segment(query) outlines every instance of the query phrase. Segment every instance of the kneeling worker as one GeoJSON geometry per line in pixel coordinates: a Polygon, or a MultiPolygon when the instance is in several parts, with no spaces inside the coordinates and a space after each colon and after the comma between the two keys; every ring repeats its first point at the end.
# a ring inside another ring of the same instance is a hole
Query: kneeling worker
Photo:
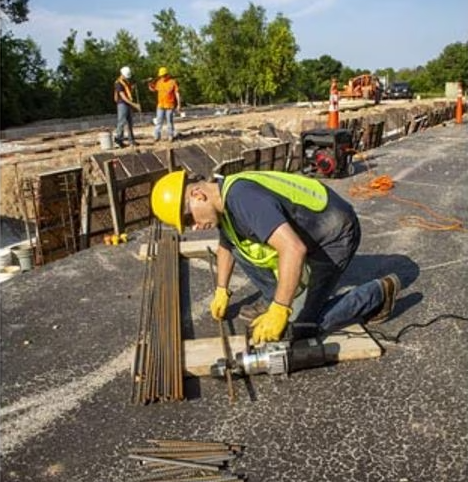
{"type": "Polygon", "coordinates": [[[330,298],[340,278],[357,250],[361,237],[359,221],[351,205],[330,188],[319,181],[302,175],[272,171],[242,172],[212,181],[191,181],[183,170],[166,174],[155,184],[151,197],[153,213],[162,221],[175,227],[181,234],[186,226],[201,231],[219,226],[220,242],[217,254],[217,286],[211,306],[212,316],[217,320],[224,319],[230,298],[229,283],[236,260],[262,294],[262,302],[240,310],[243,317],[251,320],[252,336],[254,344],[281,340],[290,321],[294,339],[329,333],[357,322],[384,322],[393,310],[401,282],[395,274],[372,280],[341,295],[330,298]]]}

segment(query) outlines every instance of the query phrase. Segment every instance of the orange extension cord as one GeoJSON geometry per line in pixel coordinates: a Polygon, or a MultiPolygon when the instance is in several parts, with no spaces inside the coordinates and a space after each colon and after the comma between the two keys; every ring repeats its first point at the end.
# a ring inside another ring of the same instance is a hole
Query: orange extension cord
{"type": "Polygon", "coordinates": [[[355,183],[349,190],[349,194],[353,197],[363,199],[367,199],[386,196],[399,202],[408,204],[416,207],[426,212],[433,220],[428,219],[421,216],[411,215],[403,216],[398,220],[402,226],[409,227],[417,227],[422,229],[440,231],[468,231],[464,228],[462,220],[452,217],[442,216],[426,206],[418,202],[403,198],[390,193],[395,184],[390,175],[374,176],[368,164],[367,166],[367,174],[370,179],[362,183],[355,183]]]}

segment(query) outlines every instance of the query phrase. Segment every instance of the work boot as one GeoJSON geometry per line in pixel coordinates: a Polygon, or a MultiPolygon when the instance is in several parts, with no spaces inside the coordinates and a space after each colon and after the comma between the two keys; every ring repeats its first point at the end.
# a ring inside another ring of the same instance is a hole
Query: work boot
{"type": "Polygon", "coordinates": [[[239,312],[239,318],[244,320],[250,322],[262,314],[267,310],[269,305],[262,299],[260,299],[250,305],[242,306],[239,312]]]}
{"type": "Polygon", "coordinates": [[[392,273],[379,280],[382,286],[384,298],[382,305],[379,311],[366,322],[369,324],[380,324],[384,322],[389,318],[393,311],[395,306],[396,299],[398,294],[401,289],[401,282],[396,274],[392,273]]]}
{"type": "Polygon", "coordinates": [[[124,142],[123,141],[123,140],[116,138],[114,138],[114,142],[116,143],[119,148],[125,148],[126,146],[124,142]]]}

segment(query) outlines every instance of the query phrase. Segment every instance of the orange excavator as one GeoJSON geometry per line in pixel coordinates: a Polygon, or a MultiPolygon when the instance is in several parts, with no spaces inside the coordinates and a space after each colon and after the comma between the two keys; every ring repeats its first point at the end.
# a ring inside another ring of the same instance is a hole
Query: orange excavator
{"type": "Polygon", "coordinates": [[[379,87],[379,80],[374,76],[370,74],[364,74],[350,79],[344,89],[339,92],[340,98],[363,99],[374,99],[375,97],[376,91],[379,87]]]}

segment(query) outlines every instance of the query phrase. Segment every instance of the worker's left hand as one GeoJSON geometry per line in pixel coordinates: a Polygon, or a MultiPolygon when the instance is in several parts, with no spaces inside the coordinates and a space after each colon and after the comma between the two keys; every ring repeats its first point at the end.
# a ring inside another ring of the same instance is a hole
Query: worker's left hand
{"type": "Polygon", "coordinates": [[[252,338],[254,344],[258,344],[264,342],[279,341],[288,323],[288,320],[293,310],[287,306],[279,304],[273,301],[266,312],[254,319],[250,325],[253,330],[252,338]]]}

